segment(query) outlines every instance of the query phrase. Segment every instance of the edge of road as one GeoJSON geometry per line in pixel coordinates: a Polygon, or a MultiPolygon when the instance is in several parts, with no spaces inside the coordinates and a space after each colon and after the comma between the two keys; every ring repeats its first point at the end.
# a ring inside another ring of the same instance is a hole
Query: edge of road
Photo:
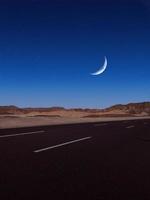
{"type": "Polygon", "coordinates": [[[53,127],[55,126],[70,125],[88,124],[90,123],[91,124],[96,123],[111,122],[124,121],[141,120],[146,120],[150,119],[150,117],[148,116],[144,117],[124,117],[112,118],[108,118],[92,119],[87,119],[83,121],[78,119],[77,121],[72,121],[60,122],[52,123],[52,122],[40,124],[38,126],[37,124],[33,125],[27,125],[29,124],[22,125],[16,124],[9,127],[0,127],[0,130],[18,129],[23,128],[34,128],[49,126],[53,126],[53,127]]]}

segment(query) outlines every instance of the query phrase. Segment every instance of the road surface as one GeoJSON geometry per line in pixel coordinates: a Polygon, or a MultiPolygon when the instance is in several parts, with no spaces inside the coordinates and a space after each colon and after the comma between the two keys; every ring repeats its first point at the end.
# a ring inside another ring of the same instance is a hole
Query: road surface
{"type": "Polygon", "coordinates": [[[39,199],[43,200],[48,199],[62,199],[66,200],[79,199],[92,199],[90,200],[113,199],[115,200],[120,199],[128,200],[139,199],[150,199],[150,119],[140,120],[92,123],[48,126],[8,129],[0,129],[0,199],[20,200],[27,199],[39,199]]]}

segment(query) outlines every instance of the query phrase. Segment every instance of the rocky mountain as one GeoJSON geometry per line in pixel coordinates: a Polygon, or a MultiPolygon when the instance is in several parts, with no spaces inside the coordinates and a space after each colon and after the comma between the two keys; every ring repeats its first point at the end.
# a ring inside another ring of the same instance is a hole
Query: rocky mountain
{"type": "Polygon", "coordinates": [[[131,103],[123,105],[121,104],[115,105],[108,108],[104,109],[105,112],[117,110],[124,111],[125,113],[134,114],[140,114],[145,113],[149,115],[150,115],[150,102],[143,102],[141,103],[131,103]]]}
{"type": "Polygon", "coordinates": [[[90,114],[90,113],[94,116],[96,116],[100,114],[101,116],[120,115],[124,116],[127,115],[131,116],[138,115],[150,115],[150,102],[143,102],[141,103],[131,103],[123,105],[121,104],[114,105],[108,108],[104,109],[88,109],[90,108],[84,109],[80,108],[66,109],[62,107],[58,107],[40,108],[20,108],[12,105],[10,106],[0,106],[0,115],[26,115],[30,114],[39,115],[47,115],[52,113],[54,114],[65,113],[86,113],[90,114]]]}
{"type": "Polygon", "coordinates": [[[0,115],[11,114],[22,114],[22,109],[19,108],[15,106],[11,105],[12,106],[0,106],[0,115]]]}
{"type": "Polygon", "coordinates": [[[45,112],[49,112],[56,111],[65,110],[65,108],[61,107],[57,107],[41,108],[20,108],[12,105],[10,106],[0,106],[0,113],[1,115],[8,114],[17,114],[15,115],[20,114],[26,114],[34,112],[42,113],[45,112]]]}

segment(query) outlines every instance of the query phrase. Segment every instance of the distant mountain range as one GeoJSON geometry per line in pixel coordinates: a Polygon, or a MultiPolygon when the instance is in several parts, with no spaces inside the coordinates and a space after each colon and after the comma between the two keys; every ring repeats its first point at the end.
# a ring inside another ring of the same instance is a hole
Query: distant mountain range
{"type": "Polygon", "coordinates": [[[141,114],[143,112],[150,114],[150,102],[144,102],[140,103],[131,103],[123,105],[122,104],[118,104],[105,109],[103,110],[108,111],[112,111],[118,109],[126,112],[130,114],[141,114]]]}
{"type": "Polygon", "coordinates": [[[40,108],[20,108],[12,105],[10,106],[0,106],[0,115],[32,115],[36,116],[41,115],[43,116],[52,115],[52,114],[60,116],[64,114],[68,116],[67,112],[68,113],[82,113],[81,117],[88,117],[111,116],[127,116],[125,115],[132,116],[141,115],[146,116],[150,116],[150,102],[143,102],[139,103],[130,103],[125,105],[119,104],[103,109],[87,109],[77,108],[67,109],[62,107],[58,107],[40,108]]]}

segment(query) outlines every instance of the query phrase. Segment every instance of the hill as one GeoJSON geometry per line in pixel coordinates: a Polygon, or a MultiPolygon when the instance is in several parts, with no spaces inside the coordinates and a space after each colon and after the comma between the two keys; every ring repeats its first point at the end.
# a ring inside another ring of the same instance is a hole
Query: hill
{"type": "Polygon", "coordinates": [[[105,112],[117,110],[123,111],[130,114],[143,114],[141,113],[145,114],[144,113],[148,115],[150,115],[150,102],[144,102],[140,103],[131,103],[123,105],[121,104],[115,105],[108,108],[104,109],[105,112]]]}
{"type": "Polygon", "coordinates": [[[105,117],[110,116],[136,116],[140,115],[145,116],[150,116],[150,102],[143,102],[139,103],[131,103],[122,105],[122,104],[113,105],[113,106],[103,109],[91,109],[87,108],[87,109],[78,108],[66,109],[62,107],[58,107],[38,108],[20,108],[12,105],[10,106],[0,106],[0,115],[18,115],[37,116],[62,116],[67,116],[88,117],[97,117],[101,116],[105,117]]]}

